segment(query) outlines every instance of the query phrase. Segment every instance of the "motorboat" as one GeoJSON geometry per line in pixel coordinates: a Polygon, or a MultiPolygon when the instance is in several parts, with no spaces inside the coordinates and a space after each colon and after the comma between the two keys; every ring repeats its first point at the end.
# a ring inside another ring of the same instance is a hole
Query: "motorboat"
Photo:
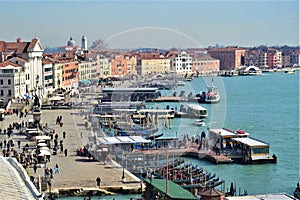
{"type": "Polygon", "coordinates": [[[179,81],[181,80],[177,81],[176,86],[185,86],[185,82],[183,81],[179,81]]]}
{"type": "Polygon", "coordinates": [[[187,112],[189,115],[189,117],[196,118],[206,118],[208,115],[206,108],[203,107],[199,105],[195,104],[188,104],[187,107],[187,112]]]}
{"type": "Polygon", "coordinates": [[[220,94],[217,87],[213,85],[207,87],[207,92],[202,92],[201,94],[197,94],[195,97],[195,100],[199,102],[197,103],[207,103],[209,104],[214,103],[218,103],[221,99],[220,94]]]}
{"type": "Polygon", "coordinates": [[[287,74],[295,74],[296,73],[295,70],[289,69],[290,70],[285,70],[284,73],[287,74]]]}
{"type": "Polygon", "coordinates": [[[207,93],[206,94],[205,103],[216,103],[220,101],[220,95],[217,87],[212,85],[213,86],[209,86],[208,89],[207,93]]]}
{"type": "Polygon", "coordinates": [[[296,199],[300,199],[300,185],[298,181],[297,186],[294,192],[294,196],[296,199]]]}
{"type": "Polygon", "coordinates": [[[204,121],[200,119],[196,119],[195,121],[194,119],[193,125],[200,126],[205,126],[205,122],[204,121]]]}

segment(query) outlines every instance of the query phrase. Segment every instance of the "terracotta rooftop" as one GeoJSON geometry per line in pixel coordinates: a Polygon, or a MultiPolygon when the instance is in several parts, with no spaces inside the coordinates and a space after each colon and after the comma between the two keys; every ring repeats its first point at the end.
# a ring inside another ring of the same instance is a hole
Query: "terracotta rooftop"
{"type": "Polygon", "coordinates": [[[23,53],[25,53],[29,51],[33,50],[34,46],[37,44],[38,40],[39,39],[34,39],[30,42],[22,42],[22,39],[18,37],[17,42],[10,42],[0,41],[0,52],[14,52],[18,54],[23,53]]]}
{"type": "Polygon", "coordinates": [[[152,57],[154,58],[150,57],[146,57],[144,58],[140,58],[140,60],[154,60],[167,59],[171,59],[168,57],[152,57]]]}
{"type": "Polygon", "coordinates": [[[228,51],[241,50],[245,50],[245,49],[237,47],[227,47],[225,48],[214,48],[207,50],[210,51],[228,51]]]}
{"type": "Polygon", "coordinates": [[[16,67],[21,67],[21,66],[12,62],[8,61],[3,61],[5,62],[0,62],[0,67],[5,67],[10,65],[16,67]]]}
{"type": "Polygon", "coordinates": [[[54,59],[44,58],[42,60],[42,64],[55,64],[55,61],[52,60],[54,59]]]}
{"type": "Polygon", "coordinates": [[[38,39],[33,39],[30,43],[28,47],[29,52],[30,51],[33,50],[33,49],[37,43],[38,41],[38,39]]]}
{"type": "Polygon", "coordinates": [[[24,62],[24,63],[29,62],[28,60],[20,57],[12,57],[15,59],[19,61],[24,62]]]}
{"type": "Polygon", "coordinates": [[[193,58],[193,60],[200,61],[214,60],[218,60],[212,57],[208,54],[196,54],[192,56],[193,58]]]}

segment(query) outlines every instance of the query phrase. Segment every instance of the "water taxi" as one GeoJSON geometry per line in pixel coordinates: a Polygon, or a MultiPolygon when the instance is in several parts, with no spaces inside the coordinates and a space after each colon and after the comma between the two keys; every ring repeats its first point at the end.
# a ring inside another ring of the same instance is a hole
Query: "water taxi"
{"type": "Polygon", "coordinates": [[[199,105],[195,104],[188,104],[187,108],[187,112],[190,117],[197,118],[206,118],[208,116],[207,109],[199,105]]]}
{"type": "Polygon", "coordinates": [[[195,118],[197,119],[206,118],[208,115],[206,108],[203,107],[197,104],[188,104],[186,108],[183,104],[182,106],[181,104],[180,109],[179,111],[175,111],[175,117],[178,118],[195,118]]]}
{"type": "Polygon", "coordinates": [[[206,125],[204,121],[200,119],[195,119],[193,123],[193,125],[200,126],[205,126],[206,125]]]}
{"type": "Polygon", "coordinates": [[[296,73],[295,70],[289,69],[290,70],[285,70],[284,73],[287,74],[295,74],[296,73]]]}

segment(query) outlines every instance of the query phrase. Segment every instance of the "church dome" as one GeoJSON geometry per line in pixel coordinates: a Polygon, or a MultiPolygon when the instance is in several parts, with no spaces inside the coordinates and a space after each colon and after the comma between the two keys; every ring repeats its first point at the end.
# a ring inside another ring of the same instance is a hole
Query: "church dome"
{"type": "Polygon", "coordinates": [[[75,46],[76,44],[74,40],[73,40],[71,36],[70,39],[67,43],[67,46],[75,46]]]}

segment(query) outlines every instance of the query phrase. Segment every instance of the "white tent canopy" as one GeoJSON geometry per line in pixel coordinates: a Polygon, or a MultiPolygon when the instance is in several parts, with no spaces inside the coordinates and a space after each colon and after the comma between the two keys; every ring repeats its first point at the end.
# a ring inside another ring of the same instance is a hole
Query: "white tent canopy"
{"type": "Polygon", "coordinates": [[[50,98],[47,100],[52,101],[61,101],[65,99],[64,97],[56,96],[50,98]]]}
{"type": "Polygon", "coordinates": [[[45,143],[40,143],[36,145],[39,147],[44,147],[48,145],[45,143]]]}
{"type": "Polygon", "coordinates": [[[43,150],[49,150],[49,148],[47,147],[41,147],[38,149],[43,150]]]}
{"type": "Polygon", "coordinates": [[[50,136],[44,136],[46,135],[42,136],[36,136],[36,140],[50,140],[51,139],[50,136]]]}
{"type": "Polygon", "coordinates": [[[40,150],[40,152],[38,156],[46,156],[44,155],[49,156],[52,154],[48,151],[46,150],[40,150]]]}

